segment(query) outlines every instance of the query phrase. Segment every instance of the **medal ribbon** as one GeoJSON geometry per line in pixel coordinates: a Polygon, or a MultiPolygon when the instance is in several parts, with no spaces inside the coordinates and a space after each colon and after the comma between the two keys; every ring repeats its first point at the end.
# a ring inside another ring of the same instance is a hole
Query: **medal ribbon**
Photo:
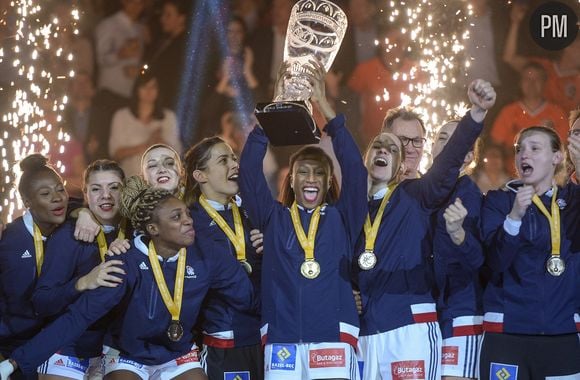
{"type": "Polygon", "coordinates": [[[294,201],[290,209],[293,226],[300,244],[304,251],[305,255],[305,260],[308,261],[314,260],[314,250],[316,233],[317,231],[320,218],[320,205],[313,212],[309,227],[308,237],[306,237],[300,218],[298,208],[296,202],[294,201]]]}
{"type": "Polygon", "coordinates": [[[375,245],[376,239],[382,218],[385,209],[391,196],[394,192],[398,185],[399,184],[395,184],[391,189],[388,185],[387,190],[387,195],[384,196],[379,207],[379,209],[371,225],[370,216],[368,213],[364,225],[365,241],[365,251],[373,251],[375,245]]]}
{"type": "Polygon", "coordinates": [[[35,249],[36,266],[37,270],[37,276],[40,276],[44,257],[44,250],[43,243],[42,234],[37,224],[33,222],[33,237],[35,249]]]}
{"type": "Polygon", "coordinates": [[[230,227],[220,214],[209,204],[204,194],[202,194],[199,199],[200,204],[209,215],[223,231],[234,246],[236,253],[236,257],[238,261],[246,261],[245,236],[243,225],[238,206],[235,202],[231,201],[232,212],[234,221],[234,225],[235,233],[230,227]]]}
{"type": "Polygon", "coordinates": [[[184,248],[180,249],[176,274],[175,281],[174,297],[172,298],[169,291],[161,269],[155,248],[153,242],[150,242],[148,255],[156,283],[162,297],[163,301],[171,315],[173,321],[179,321],[182,302],[184,279],[186,256],[186,249],[184,248]]]}
{"type": "MultiPolygon", "coordinates": [[[[101,259],[101,263],[105,261],[105,257],[108,247],[103,229],[101,229],[97,236],[97,241],[100,255],[101,259]]],[[[122,218],[120,223],[118,235],[117,234],[117,239],[123,240],[125,237],[126,219],[122,218]]]]}
{"type": "Polygon", "coordinates": [[[560,256],[560,217],[559,208],[556,202],[558,188],[554,186],[551,201],[551,215],[541,201],[536,193],[532,198],[533,203],[536,205],[548,220],[550,226],[551,238],[551,246],[552,244],[551,253],[552,256],[560,256]]]}

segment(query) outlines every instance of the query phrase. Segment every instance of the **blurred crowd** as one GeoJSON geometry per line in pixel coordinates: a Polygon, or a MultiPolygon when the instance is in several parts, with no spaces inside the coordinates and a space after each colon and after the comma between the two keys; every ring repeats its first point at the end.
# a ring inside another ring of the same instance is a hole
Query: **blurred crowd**
{"type": "MultiPolygon", "coordinates": [[[[80,11],[79,34],[73,34],[73,28],[63,28],[56,44],[74,55],[72,62],[53,62],[55,72],[73,70],[76,74],[66,82],[68,101],[60,125],[72,138],[58,158],[67,164],[65,176],[71,194],[80,194],[80,176],[87,164],[97,158],[110,158],[118,162],[128,176],[139,173],[139,159],[147,147],[157,143],[166,143],[181,152],[205,136],[219,135],[239,153],[255,120],[252,114],[255,102],[272,100],[273,83],[283,58],[285,35],[294,0],[225,0],[213,2],[198,0],[53,0],[45,3],[62,26],[72,24],[71,11],[74,7],[80,11]]],[[[484,145],[473,177],[483,191],[500,187],[513,175],[513,140],[518,131],[533,124],[551,126],[565,141],[568,133],[568,115],[580,105],[580,38],[562,51],[549,52],[536,46],[529,36],[527,23],[531,13],[540,1],[508,1],[472,0],[473,14],[469,21],[471,37],[465,45],[470,65],[457,82],[464,87],[475,78],[482,78],[495,86],[499,98],[484,131],[484,145]]],[[[411,71],[418,63],[407,52],[408,37],[386,21],[380,10],[384,3],[374,0],[336,0],[348,15],[349,27],[339,53],[326,79],[327,94],[337,111],[346,114],[353,134],[362,150],[379,131],[387,111],[402,104],[398,95],[408,84],[393,79],[393,73],[411,71]],[[392,96],[377,98],[386,89],[392,96]]],[[[285,174],[283,166],[293,148],[273,149],[265,160],[265,170],[275,194],[279,173],[285,174]]],[[[7,83],[15,76],[6,60],[1,67],[0,81],[7,83]]],[[[4,28],[1,35],[6,53],[14,37],[4,28]]],[[[9,3],[2,0],[3,14],[7,14],[9,3]]]]}

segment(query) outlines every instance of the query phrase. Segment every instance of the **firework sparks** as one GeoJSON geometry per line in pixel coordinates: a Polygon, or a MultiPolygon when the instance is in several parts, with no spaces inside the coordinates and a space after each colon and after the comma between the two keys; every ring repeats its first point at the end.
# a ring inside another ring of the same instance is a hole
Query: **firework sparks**
{"type": "MultiPolygon", "coordinates": [[[[69,136],[57,129],[58,122],[62,119],[60,114],[63,110],[67,100],[56,88],[57,82],[75,74],[71,71],[64,74],[53,75],[56,66],[60,70],[68,70],[62,59],[72,62],[73,56],[56,43],[59,33],[69,27],[60,25],[58,19],[50,16],[41,6],[39,1],[25,0],[13,0],[2,19],[2,27],[9,32],[4,37],[10,44],[4,44],[0,52],[0,63],[12,66],[12,78],[0,88],[3,99],[13,99],[7,104],[2,104],[2,132],[0,136],[0,153],[2,172],[0,180],[0,215],[4,221],[10,222],[20,214],[23,206],[16,191],[14,184],[20,174],[17,162],[30,153],[39,152],[46,155],[52,150],[62,153],[69,136]]],[[[67,168],[60,162],[52,162],[62,174],[67,168]]],[[[72,20],[78,20],[78,12],[73,9],[72,20]]]]}
{"type": "MultiPolygon", "coordinates": [[[[392,26],[409,42],[406,48],[406,54],[417,63],[415,69],[408,72],[397,72],[392,75],[395,80],[409,81],[408,92],[400,94],[403,106],[413,107],[422,117],[425,122],[428,142],[432,142],[436,128],[444,121],[465,113],[468,109],[463,101],[465,94],[460,85],[463,81],[461,78],[469,64],[464,55],[464,41],[469,38],[469,17],[473,14],[471,6],[464,0],[448,0],[444,2],[427,0],[404,0],[400,1],[388,1],[380,10],[386,24],[392,26]]],[[[425,155],[421,163],[421,170],[424,171],[429,162],[431,143],[425,145],[425,155]]],[[[388,52],[392,47],[386,40],[384,44],[388,52]]],[[[376,96],[383,97],[383,93],[376,96]]]]}

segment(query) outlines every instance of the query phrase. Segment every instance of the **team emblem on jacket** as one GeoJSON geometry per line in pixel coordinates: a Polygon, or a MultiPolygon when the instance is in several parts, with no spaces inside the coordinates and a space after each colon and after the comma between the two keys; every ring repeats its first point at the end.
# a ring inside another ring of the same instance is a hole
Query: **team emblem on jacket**
{"type": "Polygon", "coordinates": [[[557,204],[560,210],[563,210],[567,205],[566,201],[564,199],[560,198],[556,200],[556,204],[557,204]]]}
{"type": "Polygon", "coordinates": [[[197,277],[194,270],[192,266],[187,265],[186,268],[186,273],[185,278],[195,278],[197,277]]]}

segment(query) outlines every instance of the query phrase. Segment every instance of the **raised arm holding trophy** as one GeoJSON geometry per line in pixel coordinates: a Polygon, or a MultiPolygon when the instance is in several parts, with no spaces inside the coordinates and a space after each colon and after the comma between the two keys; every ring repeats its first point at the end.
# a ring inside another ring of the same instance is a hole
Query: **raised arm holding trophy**
{"type": "Polygon", "coordinates": [[[337,54],[347,28],[347,19],[345,13],[335,4],[327,0],[300,0],[293,7],[288,26],[285,43],[284,59],[275,92],[273,101],[266,103],[257,103],[255,114],[260,124],[268,137],[271,144],[277,146],[310,144],[319,142],[320,134],[312,115],[312,106],[309,101],[313,93],[313,84],[309,74],[318,69],[312,62],[317,62],[328,72],[337,54]]]}

